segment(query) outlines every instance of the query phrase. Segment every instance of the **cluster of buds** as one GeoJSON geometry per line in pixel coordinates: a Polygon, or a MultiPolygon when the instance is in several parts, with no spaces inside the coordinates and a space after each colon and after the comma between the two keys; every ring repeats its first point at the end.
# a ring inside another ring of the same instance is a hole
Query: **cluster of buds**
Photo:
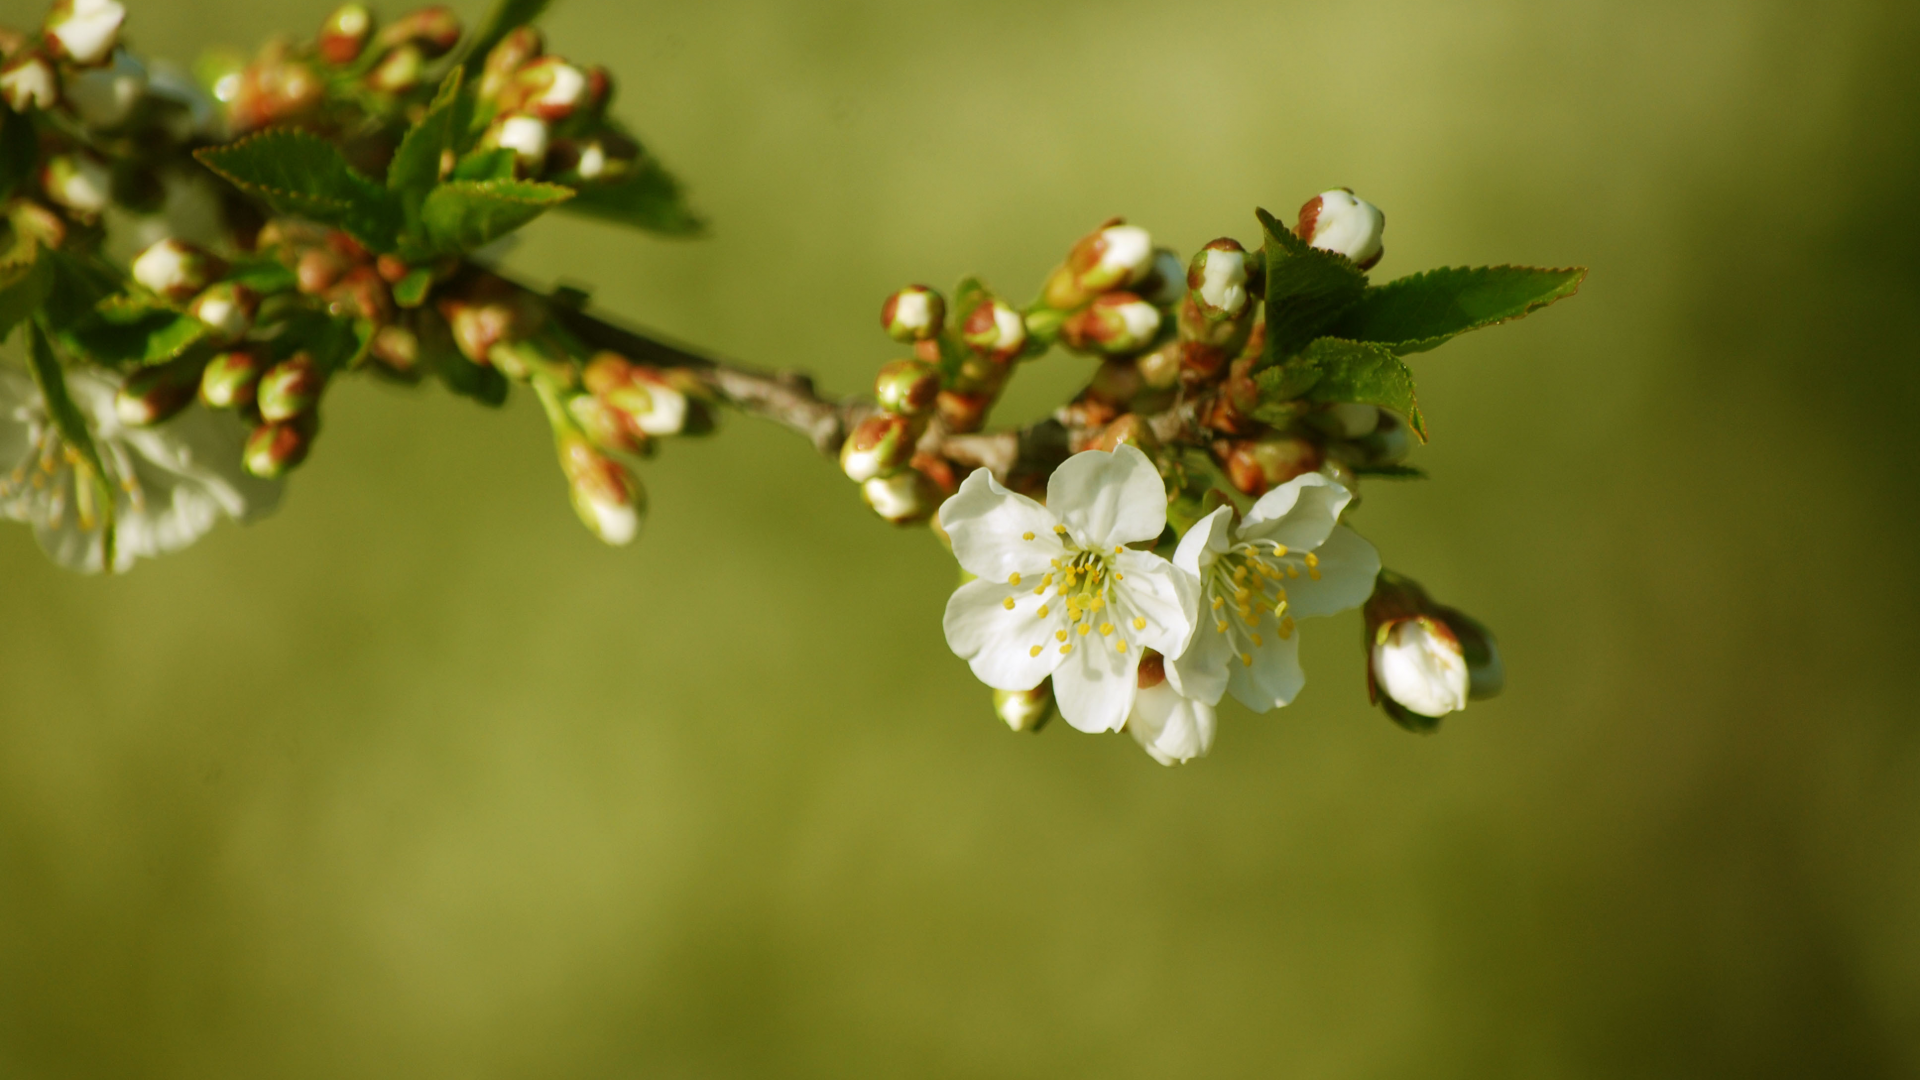
{"type": "Polygon", "coordinates": [[[513,152],[517,173],[524,177],[542,177],[573,185],[610,183],[630,174],[640,154],[639,145],[606,122],[605,113],[612,91],[611,78],[603,67],[579,67],[558,56],[546,55],[539,31],[522,26],[505,36],[488,54],[476,89],[485,129],[480,145],[513,152]]]}
{"type": "Polygon", "coordinates": [[[282,41],[269,42],[252,61],[211,75],[213,94],[227,106],[229,124],[236,135],[281,123],[316,123],[326,116],[330,99],[373,106],[376,110],[401,113],[413,93],[430,87],[436,74],[432,66],[450,53],[460,40],[463,28],[455,12],[440,4],[414,10],[380,28],[373,13],[361,3],[347,3],[328,14],[312,42],[295,46],[282,41]]]}
{"type": "Polygon", "coordinates": [[[8,31],[0,32],[0,95],[14,112],[23,114],[32,109],[51,109],[61,102],[63,73],[70,79],[87,69],[102,67],[113,57],[127,9],[115,0],[58,0],[45,18],[40,33],[30,36],[8,31]]]}
{"type": "Polygon", "coordinates": [[[1397,723],[1413,732],[1434,732],[1443,716],[1465,708],[1468,701],[1492,697],[1503,688],[1504,670],[1494,638],[1484,626],[1459,610],[1434,602],[1418,583],[1391,571],[1382,571],[1365,609],[1369,696],[1397,723]]]}
{"type": "MultiPolygon", "coordinates": [[[[917,451],[942,393],[940,373],[937,364],[917,358],[894,361],[882,367],[875,381],[876,410],[863,417],[841,446],[840,461],[845,474],[860,485],[868,505],[889,522],[904,525],[926,520],[943,497],[952,491],[953,471],[941,460],[917,451]]],[[[888,304],[887,320],[926,323],[928,314],[943,308],[937,293],[917,287],[898,294],[888,304]],[[903,293],[908,312],[897,312],[903,293]]]]}

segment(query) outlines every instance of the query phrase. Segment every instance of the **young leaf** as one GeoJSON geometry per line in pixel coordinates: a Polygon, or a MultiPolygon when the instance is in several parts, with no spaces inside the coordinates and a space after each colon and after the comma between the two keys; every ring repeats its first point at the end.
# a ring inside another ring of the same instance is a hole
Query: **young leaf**
{"type": "Polygon", "coordinates": [[[0,110],[0,167],[0,199],[10,196],[18,185],[30,177],[38,160],[38,139],[30,119],[24,114],[0,110]]]}
{"type": "Polygon", "coordinates": [[[1255,211],[1266,234],[1263,249],[1266,271],[1266,342],[1261,367],[1270,366],[1301,350],[1362,298],[1366,289],[1366,276],[1349,259],[1311,247],[1262,209],[1255,211]]]}
{"type": "Polygon", "coordinates": [[[516,172],[515,168],[517,157],[512,150],[501,148],[489,149],[476,149],[459,158],[448,180],[475,180],[514,179],[516,172]]]}
{"type": "Polygon", "coordinates": [[[567,204],[566,210],[576,214],[669,236],[693,236],[704,230],[704,223],[688,206],[681,185],[651,157],[642,157],[636,164],[635,173],[615,183],[606,185],[584,184],[576,189],[576,198],[567,204]]]}
{"type": "Polygon", "coordinates": [[[524,225],[544,211],[573,197],[572,190],[560,185],[534,181],[496,180],[488,181],[456,181],[438,185],[427,197],[420,213],[430,247],[442,252],[452,253],[472,250],[524,225]]]}
{"type": "Polygon", "coordinates": [[[1428,438],[1424,419],[1418,407],[1412,374],[1395,354],[1383,345],[1320,337],[1294,357],[1255,376],[1263,397],[1277,403],[1300,398],[1316,404],[1356,403],[1371,404],[1405,415],[1416,434],[1424,441],[1428,438]]]}
{"type": "Polygon", "coordinates": [[[119,290],[121,282],[113,271],[94,259],[62,250],[47,251],[42,260],[48,263],[51,286],[42,304],[40,318],[51,331],[59,332],[95,317],[98,305],[119,290]]]}
{"type": "Polygon", "coordinates": [[[431,367],[434,373],[451,392],[491,407],[499,407],[507,400],[509,386],[507,379],[495,368],[474,364],[456,351],[449,349],[432,357],[431,367]]]}
{"type": "Polygon", "coordinates": [[[203,164],[241,189],[260,198],[280,213],[300,216],[345,230],[377,252],[392,249],[400,218],[396,200],[380,185],[354,171],[334,144],[313,134],[291,129],[272,129],[229,144],[200,149],[194,154],[203,164]]]}
{"type": "Polygon", "coordinates": [[[49,417],[65,442],[80,456],[85,467],[76,482],[93,484],[103,517],[104,567],[110,572],[116,560],[114,514],[116,492],[109,483],[87,421],[67,390],[63,371],[54,354],[46,335],[37,321],[30,321],[29,368],[44,400],[49,417]]]}
{"type": "Polygon", "coordinates": [[[102,307],[95,318],[84,321],[58,335],[61,344],[72,353],[77,353],[96,363],[108,366],[157,363],[175,358],[206,335],[208,329],[198,319],[164,308],[102,307]]]}
{"type": "Polygon", "coordinates": [[[1462,333],[1517,318],[1576,293],[1587,272],[1584,268],[1556,269],[1501,266],[1474,268],[1442,268],[1406,277],[1368,290],[1359,304],[1345,313],[1329,332],[1348,339],[1384,343],[1401,355],[1429,350],[1462,333]]]}
{"type": "Polygon", "coordinates": [[[499,0],[469,40],[469,50],[463,61],[466,75],[470,78],[478,74],[483,66],[488,52],[512,30],[535,21],[549,5],[550,0],[499,0]]]}
{"type": "Polygon", "coordinates": [[[386,187],[401,198],[403,206],[409,213],[416,212],[420,203],[440,179],[440,165],[444,154],[454,149],[456,138],[467,128],[472,99],[461,95],[462,71],[456,67],[449,72],[425,114],[404,136],[389,166],[386,187]]]}

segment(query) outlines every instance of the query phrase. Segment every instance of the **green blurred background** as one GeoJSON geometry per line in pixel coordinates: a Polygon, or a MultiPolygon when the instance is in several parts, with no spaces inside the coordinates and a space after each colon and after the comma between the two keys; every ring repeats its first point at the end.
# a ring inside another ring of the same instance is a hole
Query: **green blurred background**
{"type": "MultiPolygon", "coordinates": [[[[568,0],[547,23],[556,50],[617,72],[620,111],[685,178],[715,226],[711,240],[676,244],[560,219],[536,224],[509,264],[534,280],[591,283],[604,310],[745,360],[806,368],[849,393],[897,352],[875,326],[889,289],[974,272],[1023,297],[1082,231],[1119,212],[1185,251],[1344,183],[1388,210],[1387,277],[1447,263],[1590,264],[1594,275],[1574,302],[1418,358],[1431,483],[1369,485],[1357,522],[1390,561],[1498,629],[1510,689],[1417,739],[1366,706],[1356,616],[1306,624],[1307,691],[1266,718],[1229,706],[1213,756],[1178,771],[1156,767],[1125,736],[1009,735],[939,631],[954,568],[932,537],[879,524],[835,470],[782,430],[735,418],[716,439],[672,445],[646,472],[655,515],[635,549],[604,550],[573,519],[534,403],[491,413],[436,392],[353,384],[330,399],[326,435],[277,516],[113,580],[77,578],[46,563],[24,527],[0,528],[0,1077],[1887,1077],[1920,1075],[1920,742],[1913,693],[1920,269],[1920,8],[1906,0],[913,3],[568,0]]],[[[133,42],[167,57],[318,25],[326,2],[133,2],[133,42]]],[[[1022,373],[1006,418],[1037,417],[1086,376],[1085,361],[1057,356],[1022,373]]],[[[40,6],[6,0],[3,22],[30,23],[40,6]]]]}

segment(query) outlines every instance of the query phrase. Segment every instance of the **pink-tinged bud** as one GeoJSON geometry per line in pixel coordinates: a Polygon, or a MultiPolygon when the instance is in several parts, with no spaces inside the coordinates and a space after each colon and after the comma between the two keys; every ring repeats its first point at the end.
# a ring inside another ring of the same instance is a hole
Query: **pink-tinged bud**
{"type": "Polygon", "coordinates": [[[420,85],[424,75],[427,57],[420,45],[409,43],[394,48],[387,53],[367,76],[367,85],[376,91],[389,94],[404,93],[420,85]]]}
{"type": "Polygon", "coordinates": [[[550,159],[564,157],[564,162],[553,166],[558,170],[571,173],[586,182],[611,182],[630,173],[638,159],[640,147],[631,141],[608,133],[584,142],[555,142],[550,151],[550,159]]]}
{"type": "Polygon", "coordinates": [[[1356,197],[1350,189],[1341,188],[1325,192],[1302,206],[1295,232],[1312,247],[1345,256],[1363,270],[1370,269],[1383,257],[1384,214],[1375,206],[1356,197]]]}
{"type": "Polygon", "coordinates": [[[239,349],[218,354],[209,362],[201,376],[200,399],[211,408],[236,408],[251,404],[255,401],[259,381],[267,366],[267,359],[255,349],[239,349]]]}
{"type": "Polygon", "coordinates": [[[131,273],[136,282],[157,294],[175,302],[184,302],[198,294],[226,272],[224,263],[210,253],[186,241],[169,238],[155,243],[140,253],[132,262],[131,273]]]}
{"type": "Polygon", "coordinates": [[[909,417],[921,416],[931,410],[940,389],[940,378],[938,370],[934,365],[918,360],[901,360],[888,363],[881,368],[875,381],[875,394],[880,407],[890,412],[909,417]]]}
{"type": "Polygon", "coordinates": [[[249,473],[265,479],[277,479],[302,463],[308,456],[319,426],[317,414],[309,412],[288,420],[260,424],[252,432],[243,451],[242,464],[249,473]]]}
{"type": "Polygon", "coordinates": [[[326,373],[309,353],[298,352],[268,370],[260,380],[257,393],[257,402],[262,418],[269,422],[283,421],[311,411],[323,394],[327,381],[326,373]]]}
{"type": "Polygon", "coordinates": [[[974,349],[1002,360],[1010,359],[1024,347],[1027,338],[1024,320],[1019,312],[1001,300],[994,298],[981,301],[969,312],[962,326],[963,340],[974,349]]]}
{"type": "Polygon", "coordinates": [[[324,22],[316,42],[317,50],[325,61],[337,67],[349,64],[359,57],[373,29],[374,21],[371,12],[362,4],[350,3],[337,8],[324,22]]]}
{"type": "Polygon", "coordinates": [[[519,69],[531,60],[541,55],[543,48],[542,39],[538,31],[529,26],[521,26],[508,33],[488,53],[477,89],[478,96],[484,101],[495,101],[506,91],[519,69]]]}
{"type": "Polygon", "coordinates": [[[508,114],[496,119],[483,136],[482,143],[485,147],[511,150],[514,154],[518,171],[523,175],[537,175],[542,171],[549,149],[550,130],[546,122],[534,116],[523,114],[508,114]]]}
{"type": "Polygon", "coordinates": [[[1062,326],[1061,339],[1069,348],[1115,355],[1136,352],[1149,347],[1158,335],[1162,321],[1161,310],[1132,293],[1114,292],[1097,297],[1090,305],[1068,318],[1062,326]]]}
{"type": "Polygon", "coordinates": [[[373,266],[361,264],[348,271],[325,295],[328,312],[336,317],[367,319],[379,325],[392,321],[394,308],[391,290],[373,266]]]}
{"type": "Polygon", "coordinates": [[[378,41],[381,46],[389,48],[406,45],[418,46],[427,58],[437,58],[452,49],[461,35],[461,22],[449,7],[435,5],[419,9],[405,15],[381,31],[378,41]]]}
{"type": "Polygon", "coordinates": [[[1221,238],[1212,242],[1196,254],[1189,267],[1185,278],[1189,296],[1202,316],[1210,322],[1236,319],[1248,309],[1250,299],[1248,291],[1248,256],[1243,246],[1230,238],[1221,238]]]}
{"type": "Polygon", "coordinates": [[[1184,349],[1179,341],[1170,341],[1159,348],[1140,356],[1136,362],[1136,367],[1146,387],[1156,390],[1171,389],[1179,380],[1184,349]]]}
{"type": "Polygon", "coordinates": [[[1233,444],[1223,464],[1230,480],[1241,493],[1256,497],[1298,476],[1317,471],[1323,459],[1319,450],[1311,441],[1291,436],[1269,436],[1258,440],[1245,440],[1233,444]]]}
{"type": "Polygon", "coordinates": [[[41,185],[49,199],[67,209],[89,217],[100,214],[111,204],[112,178],[108,167],[97,158],[85,152],[54,156],[42,168],[41,185]]]}
{"type": "Polygon", "coordinates": [[[946,311],[944,298],[935,290],[925,285],[912,285],[897,291],[889,296],[883,305],[880,322],[886,331],[895,341],[910,342],[930,340],[939,334],[944,324],[946,311]]]}
{"type": "Polygon", "coordinates": [[[227,101],[230,121],[236,133],[244,133],[276,123],[290,122],[306,118],[318,108],[325,96],[326,85],[317,73],[305,63],[285,56],[284,50],[270,49],[242,71],[227,101]]]}
{"type": "Polygon", "coordinates": [[[1037,732],[1048,722],[1056,708],[1050,678],[1031,690],[1023,691],[994,690],[993,699],[996,715],[1015,732],[1037,732]]]}
{"type": "Polygon", "coordinates": [[[14,56],[0,67],[0,94],[15,113],[23,114],[32,108],[45,109],[53,107],[60,99],[59,80],[52,63],[46,56],[36,52],[25,52],[14,56]]]}
{"type": "Polygon", "coordinates": [[[379,328],[369,346],[369,353],[376,361],[395,374],[403,376],[412,376],[418,373],[421,347],[419,337],[412,329],[397,325],[390,325],[379,328]]]}
{"type": "Polygon", "coordinates": [[[965,434],[978,431],[982,428],[993,401],[990,394],[952,390],[941,390],[936,399],[936,410],[941,420],[949,430],[957,434],[965,434]]]}
{"type": "Polygon", "coordinates": [[[1107,425],[1085,448],[1111,452],[1122,444],[1130,444],[1144,451],[1153,451],[1160,445],[1146,421],[1136,414],[1129,413],[1119,417],[1107,425]]]}
{"type": "Polygon", "coordinates": [[[217,336],[226,339],[237,339],[251,330],[260,299],[256,291],[242,284],[223,282],[212,286],[198,296],[188,310],[217,336]]]}
{"type": "Polygon", "coordinates": [[[124,381],[115,398],[115,414],[124,425],[138,427],[156,424],[171,418],[192,402],[201,377],[201,362],[193,359],[182,359],[137,370],[124,381]]]}
{"type": "Polygon", "coordinates": [[[646,449],[648,438],[636,430],[624,413],[594,394],[576,394],[567,398],[565,403],[568,414],[594,444],[605,449],[629,453],[640,453],[646,449]]]}
{"type": "Polygon", "coordinates": [[[850,479],[862,483],[874,478],[891,475],[907,464],[913,455],[915,445],[925,425],[899,414],[880,412],[868,416],[859,424],[842,445],[840,459],[843,470],[850,479]]]}
{"type": "Polygon", "coordinates": [[[558,451],[562,470],[568,480],[571,500],[581,521],[602,541],[612,546],[623,546],[636,539],[643,523],[646,506],[645,492],[630,472],[594,447],[585,437],[576,433],[566,433],[558,438],[558,451]]]}
{"type": "Polygon", "coordinates": [[[503,341],[519,341],[534,333],[545,323],[548,313],[545,303],[538,297],[496,278],[488,277],[470,285],[463,295],[443,297],[439,303],[441,314],[447,319],[457,346],[467,358],[478,364],[488,364],[493,346],[503,341]]]}
{"type": "Polygon", "coordinates": [[[587,74],[559,57],[545,56],[530,61],[519,69],[501,100],[502,109],[526,112],[549,122],[565,120],[589,101],[590,89],[587,74]]]}
{"type": "Polygon", "coordinates": [[[296,288],[303,294],[314,296],[320,295],[333,286],[349,268],[349,262],[331,249],[324,247],[311,247],[302,252],[295,266],[296,288]]]}
{"type": "Polygon", "coordinates": [[[48,44],[59,54],[82,66],[90,66],[105,61],[116,45],[119,30],[126,16],[126,8],[113,0],[57,0],[44,23],[48,44]]]}
{"type": "Polygon", "coordinates": [[[900,525],[914,524],[929,519],[944,497],[933,481],[916,469],[909,468],[888,476],[870,478],[861,484],[862,497],[878,515],[893,524],[900,525]]]}
{"type": "Polygon", "coordinates": [[[603,351],[590,360],[581,377],[589,391],[619,413],[638,435],[664,437],[682,433],[693,417],[694,409],[685,392],[656,370],[632,363],[616,353],[603,351]]]}
{"type": "Polygon", "coordinates": [[[1043,292],[1047,305],[1062,310],[1076,308],[1098,294],[1139,284],[1147,277],[1153,266],[1155,252],[1150,234],[1139,227],[1126,225],[1116,218],[1076,243],[1063,266],[1052,274],[1043,292]]]}

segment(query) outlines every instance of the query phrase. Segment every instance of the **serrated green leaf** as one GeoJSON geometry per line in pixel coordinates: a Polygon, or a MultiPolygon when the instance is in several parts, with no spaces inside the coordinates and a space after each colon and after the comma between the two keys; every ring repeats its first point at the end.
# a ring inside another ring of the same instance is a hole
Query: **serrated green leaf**
{"type": "Polygon", "coordinates": [[[469,50],[462,63],[469,78],[477,75],[484,64],[487,53],[507,34],[519,26],[530,24],[539,18],[550,4],[550,0],[499,0],[470,39],[469,50]]]}
{"type": "Polygon", "coordinates": [[[17,187],[31,176],[38,161],[38,138],[30,118],[23,114],[0,109],[0,200],[10,196],[17,187]]]}
{"type": "Polygon", "coordinates": [[[536,181],[494,180],[490,181],[458,181],[441,184],[429,194],[421,210],[422,222],[430,247],[448,253],[470,251],[512,231],[573,196],[572,190],[560,185],[536,181]]]}
{"type": "Polygon", "coordinates": [[[1366,275],[1347,258],[1311,247],[1263,209],[1255,211],[1265,233],[1263,248],[1266,283],[1266,341],[1261,367],[1270,366],[1302,350],[1360,300],[1366,291],[1366,275]]]}
{"type": "Polygon", "coordinates": [[[1345,313],[1329,332],[1343,338],[1387,344],[1399,355],[1429,350],[1462,333],[1518,318],[1576,293],[1587,272],[1584,268],[1550,269],[1510,266],[1436,269],[1368,289],[1359,304],[1345,313]]]}
{"type": "Polygon", "coordinates": [[[706,225],[690,208],[679,182],[651,157],[642,157],[636,164],[636,172],[615,183],[603,185],[585,184],[576,189],[576,198],[566,205],[567,212],[669,236],[693,236],[702,232],[706,225]]]}
{"type": "Polygon", "coordinates": [[[69,446],[80,455],[91,476],[103,517],[103,566],[110,573],[115,562],[115,512],[116,494],[108,480],[87,421],[67,389],[63,371],[42,328],[37,321],[30,321],[29,368],[45,403],[49,418],[69,446]]]}
{"type": "Polygon", "coordinates": [[[517,157],[513,151],[502,148],[486,149],[482,148],[471,151],[459,159],[448,180],[472,180],[476,181],[502,179],[509,180],[515,178],[517,157]]]}
{"type": "Polygon", "coordinates": [[[10,265],[0,271],[0,340],[4,340],[14,327],[34,314],[44,303],[52,287],[52,259],[42,256],[10,265]]]}
{"type": "Polygon", "coordinates": [[[194,153],[201,162],[234,185],[264,201],[281,213],[300,216],[345,230],[376,251],[392,249],[401,217],[397,201],[385,188],[354,171],[334,144],[313,134],[291,129],[272,129],[226,145],[204,148],[194,153]]]}
{"type": "Polygon", "coordinates": [[[426,113],[404,136],[388,168],[387,188],[401,198],[404,212],[411,218],[430,190],[439,182],[442,156],[454,149],[457,137],[467,128],[472,98],[461,94],[462,69],[455,67],[448,73],[426,113]]]}
{"type": "Polygon", "coordinates": [[[1263,406],[1297,400],[1320,404],[1353,403],[1372,404],[1407,416],[1411,428],[1425,442],[1427,435],[1423,417],[1418,408],[1413,377],[1401,359],[1383,345],[1320,337],[1287,361],[1259,373],[1255,378],[1262,391],[1263,406]]]}
{"type": "Polygon", "coordinates": [[[63,347],[96,363],[107,366],[160,363],[179,356],[206,335],[207,329],[198,319],[169,309],[102,308],[98,316],[57,334],[63,347]]]}

